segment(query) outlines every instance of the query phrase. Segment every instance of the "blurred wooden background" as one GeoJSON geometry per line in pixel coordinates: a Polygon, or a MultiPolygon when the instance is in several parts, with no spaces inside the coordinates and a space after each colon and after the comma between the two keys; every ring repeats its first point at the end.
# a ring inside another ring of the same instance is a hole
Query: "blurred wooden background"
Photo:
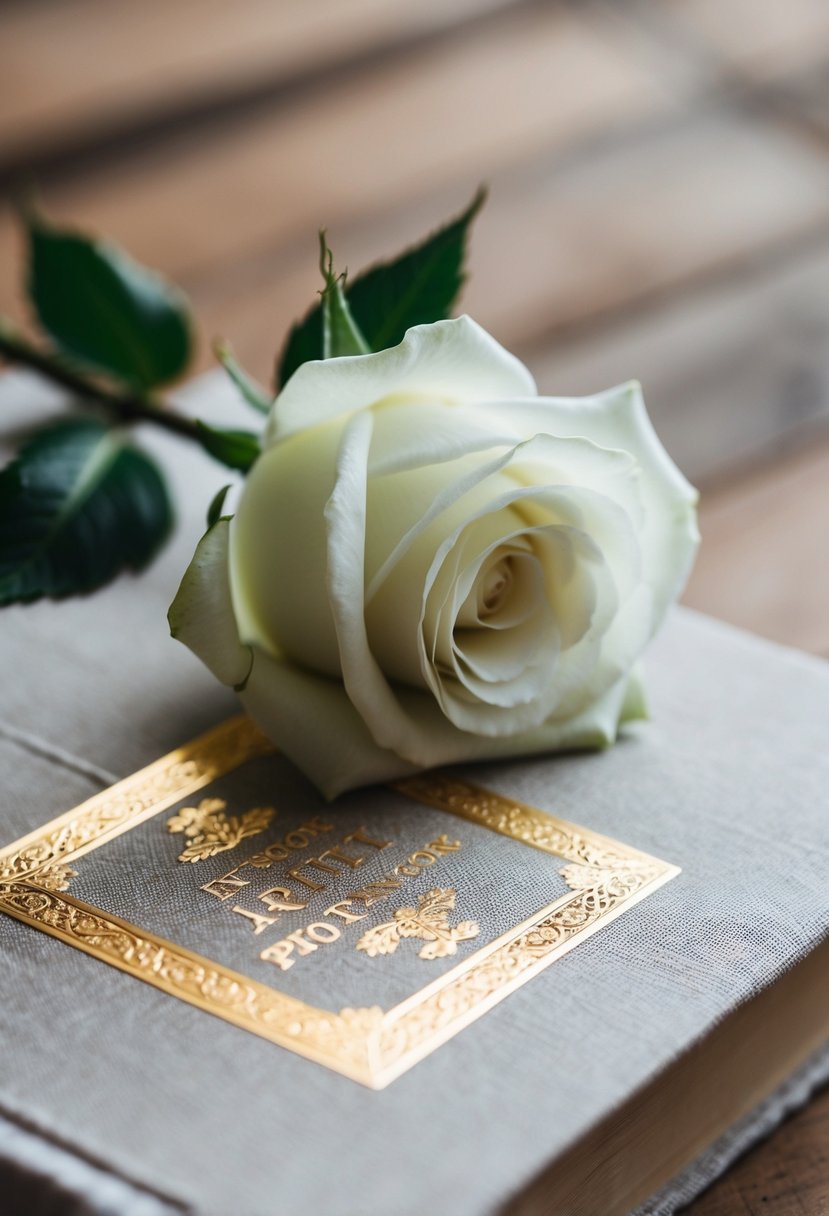
{"type": "MultiPolygon", "coordinates": [[[[588,393],[633,376],[641,378],[657,429],[679,464],[701,486],[704,545],[685,599],[689,604],[780,641],[829,657],[829,2],[822,0],[372,0],[152,0],[120,5],[99,0],[6,0],[0,7],[0,311],[22,319],[21,254],[7,199],[15,185],[33,178],[51,215],[105,232],[185,287],[203,327],[198,368],[211,367],[210,338],[225,335],[251,370],[267,381],[284,331],[317,291],[316,228],[325,223],[340,264],[357,269],[419,237],[462,207],[481,180],[490,183],[491,199],[475,230],[464,308],[530,364],[544,393],[588,393]]],[[[815,1216],[829,1212],[829,1097],[825,1094],[733,1169],[690,1209],[694,1216],[815,1216]]]]}

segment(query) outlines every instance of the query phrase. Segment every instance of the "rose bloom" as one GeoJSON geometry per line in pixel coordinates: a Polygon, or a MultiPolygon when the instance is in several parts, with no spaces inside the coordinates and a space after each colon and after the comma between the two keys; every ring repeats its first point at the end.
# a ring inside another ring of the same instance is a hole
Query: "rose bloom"
{"type": "Polygon", "coordinates": [[[234,520],[221,520],[203,538],[170,613],[171,628],[222,681],[239,687],[243,704],[265,732],[327,795],[445,763],[608,745],[626,719],[645,716],[642,689],[634,666],[685,583],[697,545],[696,495],[658,443],[635,382],[582,400],[539,397],[529,371],[469,318],[413,327],[398,346],[382,352],[306,363],[295,372],[273,404],[261,454],[248,476],[234,520]]]}

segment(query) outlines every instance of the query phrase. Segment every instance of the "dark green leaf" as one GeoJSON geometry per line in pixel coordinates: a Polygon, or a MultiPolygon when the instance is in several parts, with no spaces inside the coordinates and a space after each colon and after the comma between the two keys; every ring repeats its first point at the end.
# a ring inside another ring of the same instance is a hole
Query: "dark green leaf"
{"type": "MultiPolygon", "coordinates": [[[[486,193],[482,188],[460,216],[393,261],[370,268],[348,285],[346,295],[352,318],[372,351],[378,351],[397,344],[411,326],[440,320],[450,315],[464,281],[464,262],[469,226],[485,201],[486,193]]],[[[316,304],[291,330],[278,365],[277,382],[280,388],[302,363],[323,357],[322,305],[316,304]]]]}
{"type": "Polygon", "coordinates": [[[198,419],[197,424],[201,442],[206,451],[221,463],[230,468],[246,472],[252,465],[260,451],[259,436],[252,432],[241,430],[229,430],[211,427],[198,419]]]}
{"type": "Polygon", "coordinates": [[[54,424],[36,434],[23,448],[16,459],[0,473],[0,604],[88,592],[106,583],[125,568],[138,570],[148,562],[171,529],[172,513],[165,485],[154,462],[97,421],[79,420],[54,424]]]}
{"type": "Polygon", "coordinates": [[[63,352],[81,362],[120,379],[144,391],[182,375],[191,357],[192,339],[188,305],[183,295],[158,275],[135,262],[116,246],[48,225],[38,217],[28,218],[30,248],[28,291],[40,323],[63,352]]]}
{"type": "Polygon", "coordinates": [[[410,327],[443,319],[450,315],[465,279],[464,266],[467,236],[470,225],[485,201],[486,193],[482,188],[461,215],[392,262],[377,265],[356,278],[348,290],[348,299],[353,315],[371,348],[378,351],[398,344],[410,327]]]}
{"type": "Polygon", "coordinates": [[[272,399],[263,387],[256,382],[241,366],[235,358],[229,346],[223,342],[217,342],[214,346],[214,352],[245,401],[258,411],[267,414],[272,404],[272,399]]]}
{"type": "Polygon", "coordinates": [[[276,386],[277,390],[283,386],[297,368],[306,362],[321,359],[323,355],[323,333],[322,310],[319,304],[315,304],[303,318],[292,326],[278,363],[276,375],[276,386]]]}
{"type": "Polygon", "coordinates": [[[212,528],[215,523],[217,523],[222,516],[222,511],[226,497],[231,487],[229,484],[222,487],[216,494],[212,500],[208,508],[206,520],[206,525],[208,529],[212,528]]]}
{"type": "Polygon", "coordinates": [[[320,269],[326,284],[321,296],[323,324],[323,359],[369,353],[370,349],[352,316],[344,292],[346,274],[336,275],[333,269],[333,256],[326,243],[325,232],[320,232],[320,269]]]}

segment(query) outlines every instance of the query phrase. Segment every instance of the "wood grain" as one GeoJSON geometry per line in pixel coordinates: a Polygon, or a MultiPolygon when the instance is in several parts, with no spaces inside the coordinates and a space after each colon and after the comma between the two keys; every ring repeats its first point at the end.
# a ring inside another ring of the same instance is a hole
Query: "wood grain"
{"type": "Polygon", "coordinates": [[[458,0],[450,6],[438,0],[422,0],[414,5],[392,0],[316,0],[312,6],[301,0],[238,0],[231,6],[220,0],[148,0],[128,7],[104,4],[97,0],[64,0],[59,4],[19,4],[2,15],[3,37],[0,43],[0,76],[4,81],[4,105],[0,115],[0,164],[41,162],[71,143],[76,153],[111,134],[136,131],[207,109],[214,114],[234,101],[265,99],[291,82],[298,82],[356,60],[361,62],[416,40],[446,31],[510,4],[511,0],[458,0]]]}
{"type": "Polygon", "coordinates": [[[774,462],[773,467],[760,468],[701,497],[700,522],[703,544],[684,599],[689,605],[780,642],[829,657],[829,453],[827,441],[774,462]]]}

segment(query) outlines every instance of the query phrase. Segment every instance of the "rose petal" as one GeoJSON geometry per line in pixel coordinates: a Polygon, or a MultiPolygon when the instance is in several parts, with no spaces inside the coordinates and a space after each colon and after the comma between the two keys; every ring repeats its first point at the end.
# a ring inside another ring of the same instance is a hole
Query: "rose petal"
{"type": "Polygon", "coordinates": [[[493,426],[509,424],[526,433],[544,431],[555,436],[589,436],[596,444],[627,451],[634,456],[642,470],[639,486],[642,507],[641,546],[645,563],[644,576],[653,586],[653,628],[657,628],[670,604],[679,597],[691,568],[699,539],[695,510],[698,494],[683,476],[660,443],[645,408],[640,385],[634,381],[591,397],[581,398],[537,398],[533,400],[481,403],[481,415],[493,417],[493,426]]]}
{"type": "Polygon", "coordinates": [[[251,648],[240,642],[231,597],[228,554],[229,546],[229,521],[221,518],[201,539],[169,610],[168,617],[172,636],[190,648],[220,682],[236,688],[248,677],[252,660],[251,648]]]}
{"type": "Polygon", "coordinates": [[[361,413],[351,419],[344,430],[338,456],[336,485],[325,508],[327,535],[327,586],[340,652],[343,682],[346,692],[378,745],[405,755],[412,746],[415,729],[371,651],[366,630],[364,607],[364,562],[367,465],[373,426],[372,413],[361,413]]]}
{"type": "Polygon", "coordinates": [[[240,699],[261,728],[329,799],[345,790],[406,776],[420,769],[464,762],[484,761],[546,753],[554,750],[604,747],[614,741],[626,699],[628,680],[624,678],[585,711],[565,723],[546,722],[534,730],[492,740],[462,732],[448,722],[430,694],[405,689],[400,697],[406,713],[415,725],[423,750],[409,760],[377,744],[341,685],[322,676],[316,676],[256,649],[248,685],[240,699]],[[326,747],[319,746],[320,736],[325,736],[326,747]]]}
{"type": "Polygon", "coordinates": [[[456,319],[412,327],[398,346],[370,355],[361,355],[307,362],[299,367],[278,396],[271,411],[264,438],[265,447],[295,432],[369,406],[393,394],[395,398],[412,394],[421,398],[452,403],[480,401],[511,396],[533,397],[537,389],[527,368],[466,315],[456,319]]]}

